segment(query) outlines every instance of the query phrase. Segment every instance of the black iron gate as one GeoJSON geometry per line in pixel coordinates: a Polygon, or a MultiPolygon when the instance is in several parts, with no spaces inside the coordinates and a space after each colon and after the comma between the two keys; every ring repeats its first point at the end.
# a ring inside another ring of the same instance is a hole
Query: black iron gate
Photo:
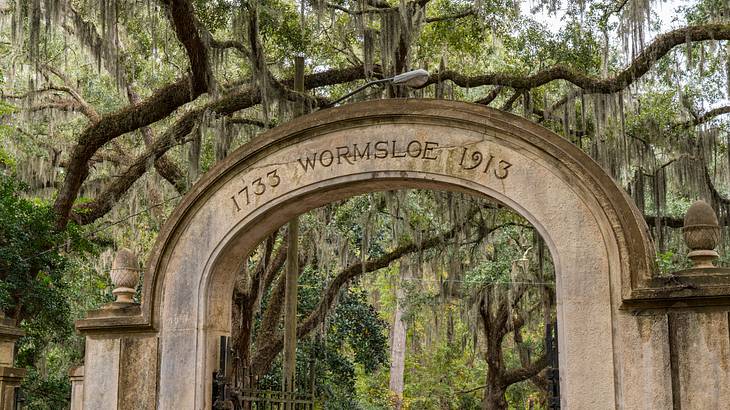
{"type": "Polygon", "coordinates": [[[314,385],[312,380],[312,391],[308,393],[290,392],[257,389],[256,382],[252,378],[245,376],[241,383],[231,378],[228,372],[230,365],[230,359],[229,338],[222,336],[220,340],[220,358],[219,369],[213,376],[213,387],[212,394],[213,410],[314,410],[314,385]]]}
{"type": "Polygon", "coordinates": [[[545,345],[548,358],[547,379],[548,377],[548,392],[547,403],[548,409],[553,410],[560,409],[560,395],[559,376],[558,345],[557,322],[552,323],[546,323],[545,340],[545,345]]]}

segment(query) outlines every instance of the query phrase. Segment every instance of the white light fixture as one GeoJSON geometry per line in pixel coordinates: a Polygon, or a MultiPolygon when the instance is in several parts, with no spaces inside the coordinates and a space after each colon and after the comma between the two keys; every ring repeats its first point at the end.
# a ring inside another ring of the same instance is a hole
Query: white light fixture
{"type": "Polygon", "coordinates": [[[401,85],[413,88],[422,86],[427,82],[431,75],[425,69],[415,69],[392,77],[371,81],[323,107],[324,108],[331,107],[343,101],[373,85],[383,83],[391,83],[397,85],[401,85]]]}
{"type": "Polygon", "coordinates": [[[430,76],[427,70],[421,69],[418,69],[397,75],[392,78],[392,84],[403,85],[410,87],[419,87],[425,84],[428,80],[430,76]]]}

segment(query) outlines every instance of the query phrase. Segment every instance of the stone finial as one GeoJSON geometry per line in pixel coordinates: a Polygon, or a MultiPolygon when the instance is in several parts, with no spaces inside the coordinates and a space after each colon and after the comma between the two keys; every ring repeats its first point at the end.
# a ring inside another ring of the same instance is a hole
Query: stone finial
{"type": "Polygon", "coordinates": [[[714,267],[714,262],[720,255],[713,249],[718,245],[720,238],[720,230],[717,216],[712,208],[705,201],[699,200],[692,204],[685,215],[683,231],[685,242],[690,250],[688,256],[692,261],[695,268],[710,268],[714,267]]]}
{"type": "Polygon", "coordinates": [[[110,276],[115,288],[112,292],[116,297],[116,303],[133,303],[133,297],[136,291],[140,271],[136,255],[129,248],[120,248],[117,252],[112,265],[110,276]]]}

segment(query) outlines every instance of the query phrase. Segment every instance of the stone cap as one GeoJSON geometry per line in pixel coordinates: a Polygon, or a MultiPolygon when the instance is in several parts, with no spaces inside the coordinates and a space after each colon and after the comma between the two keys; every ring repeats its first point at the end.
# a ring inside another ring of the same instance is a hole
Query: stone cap
{"type": "Polygon", "coordinates": [[[0,367],[0,381],[4,381],[9,382],[14,381],[19,383],[25,376],[27,372],[27,370],[23,368],[5,367],[0,367]]]}
{"type": "Polygon", "coordinates": [[[713,268],[715,260],[717,260],[719,256],[715,249],[719,243],[721,236],[721,231],[718,222],[717,216],[713,208],[706,201],[698,200],[693,203],[687,211],[684,219],[683,236],[687,247],[691,250],[687,256],[691,260],[695,268],[713,268]]]}
{"type": "Polygon", "coordinates": [[[4,316],[0,316],[0,340],[7,340],[14,341],[25,335],[25,332],[16,326],[15,320],[4,316]]]}
{"type": "Polygon", "coordinates": [[[112,263],[112,270],[125,270],[140,271],[139,264],[136,254],[128,248],[120,248],[117,252],[114,259],[112,263]]]}
{"type": "Polygon", "coordinates": [[[85,373],[85,369],[84,365],[82,365],[73,367],[69,370],[69,377],[71,381],[78,380],[83,380],[85,373]]]}
{"type": "Polygon", "coordinates": [[[702,200],[696,200],[688,209],[684,218],[684,226],[691,226],[695,225],[708,226],[717,226],[719,225],[716,213],[708,203],[702,200]]]}
{"type": "Polygon", "coordinates": [[[85,319],[75,321],[75,326],[78,333],[85,334],[99,333],[103,334],[118,333],[141,332],[149,332],[151,328],[145,319],[140,304],[134,304],[113,302],[99,309],[88,311],[85,319]]]}

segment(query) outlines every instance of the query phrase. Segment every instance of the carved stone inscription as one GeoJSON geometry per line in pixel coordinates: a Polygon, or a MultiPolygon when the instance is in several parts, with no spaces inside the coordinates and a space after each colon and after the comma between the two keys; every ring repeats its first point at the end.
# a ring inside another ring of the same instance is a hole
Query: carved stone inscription
{"type": "Polygon", "coordinates": [[[422,142],[417,140],[412,140],[403,147],[398,146],[396,140],[380,140],[380,141],[361,143],[354,143],[349,146],[339,146],[332,150],[327,149],[309,154],[303,158],[299,158],[298,162],[306,173],[318,166],[327,168],[333,165],[339,165],[346,163],[353,165],[356,161],[395,158],[419,158],[425,160],[437,160],[439,155],[435,150],[439,145],[438,143],[429,141],[422,142]]]}
{"type": "MultiPolygon", "coordinates": [[[[438,142],[414,140],[402,144],[395,140],[383,140],[353,143],[349,145],[344,145],[309,153],[296,159],[297,165],[301,167],[305,174],[320,168],[329,168],[333,166],[354,165],[359,161],[397,159],[419,159],[425,161],[434,161],[439,159],[445,149],[438,142]]],[[[457,151],[449,147],[449,152],[453,155],[447,160],[452,161],[458,160],[459,167],[464,170],[478,172],[501,179],[506,179],[509,175],[509,170],[512,165],[509,161],[497,157],[491,153],[463,147],[457,151]]],[[[241,180],[240,187],[237,193],[231,196],[232,204],[235,212],[240,212],[253,201],[254,197],[262,195],[280,185],[283,177],[278,174],[279,168],[275,168],[267,171],[262,171],[261,175],[251,180],[241,180]]]]}
{"type": "Polygon", "coordinates": [[[240,212],[242,210],[242,206],[246,206],[250,204],[253,195],[259,196],[265,193],[268,188],[274,188],[281,184],[281,179],[277,173],[278,168],[268,172],[263,176],[253,179],[249,184],[244,180],[242,180],[241,188],[236,195],[231,196],[236,212],[240,212]]]}
{"type": "Polygon", "coordinates": [[[494,176],[499,179],[503,179],[507,178],[509,171],[508,171],[512,164],[505,160],[501,159],[496,159],[493,154],[487,154],[488,157],[477,150],[470,151],[467,147],[464,147],[460,159],[459,165],[465,170],[480,169],[482,173],[486,173],[493,172],[494,176]]]}

